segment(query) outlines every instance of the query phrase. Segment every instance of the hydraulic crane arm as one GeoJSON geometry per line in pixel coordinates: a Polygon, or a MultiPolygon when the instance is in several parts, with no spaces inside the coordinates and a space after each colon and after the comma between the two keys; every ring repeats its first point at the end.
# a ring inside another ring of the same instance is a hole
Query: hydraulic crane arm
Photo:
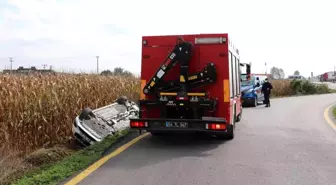
{"type": "Polygon", "coordinates": [[[188,75],[189,62],[192,56],[192,43],[183,41],[183,37],[179,37],[178,42],[172,51],[166,58],[159,69],[158,69],[154,75],[148,82],[145,86],[143,90],[144,94],[152,94],[159,93],[163,91],[167,91],[178,90],[181,92],[186,93],[188,90],[203,86],[210,83],[214,82],[216,79],[216,71],[215,67],[213,63],[209,63],[202,71],[194,74],[188,75]],[[181,66],[180,71],[180,76],[179,80],[169,81],[166,82],[162,80],[168,71],[176,65],[179,62],[181,66]]]}
{"type": "Polygon", "coordinates": [[[173,67],[179,62],[181,63],[181,69],[183,64],[186,66],[188,66],[189,61],[191,57],[192,45],[190,42],[184,42],[181,37],[178,44],[176,44],[174,48],[170,54],[168,55],[164,61],[161,66],[154,75],[145,86],[143,90],[144,94],[149,94],[154,91],[154,90],[159,84],[168,71],[173,67]]]}
{"type": "MultiPolygon", "coordinates": [[[[216,81],[216,75],[217,77],[216,69],[213,63],[209,63],[202,71],[192,74],[188,76],[188,90],[198,88],[216,81]]],[[[180,84],[179,80],[175,80],[175,81],[162,82],[162,86],[161,84],[158,88],[157,86],[157,91],[162,92],[176,91],[180,91],[179,82],[180,84]]]]}

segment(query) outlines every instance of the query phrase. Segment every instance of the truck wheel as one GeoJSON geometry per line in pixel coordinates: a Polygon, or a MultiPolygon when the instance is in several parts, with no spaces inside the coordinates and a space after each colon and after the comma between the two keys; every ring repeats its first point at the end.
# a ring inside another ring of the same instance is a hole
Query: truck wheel
{"type": "MultiPolygon", "coordinates": [[[[228,124],[227,130],[226,137],[229,141],[230,140],[234,139],[234,132],[236,124],[236,119],[232,119],[233,122],[231,126],[231,123],[229,126],[228,124]]],[[[234,110],[234,115],[236,114],[236,110],[234,110]]]]}
{"type": "Polygon", "coordinates": [[[233,119],[233,123],[231,126],[231,124],[227,126],[227,132],[225,133],[220,133],[216,134],[216,137],[220,139],[230,140],[234,139],[234,133],[236,121],[236,119],[233,119]]]}
{"type": "Polygon", "coordinates": [[[239,122],[241,119],[241,112],[236,118],[236,122],[239,122]]]}
{"type": "Polygon", "coordinates": [[[241,119],[243,111],[242,107],[241,105],[241,110],[240,114],[236,117],[236,122],[239,122],[241,119]]]}
{"type": "Polygon", "coordinates": [[[232,125],[228,125],[227,128],[227,132],[225,133],[217,133],[216,136],[218,138],[221,140],[230,140],[234,139],[234,126],[232,125]]]}
{"type": "Polygon", "coordinates": [[[227,139],[230,140],[234,139],[234,129],[235,125],[228,125],[227,132],[227,139]]]}
{"type": "Polygon", "coordinates": [[[240,122],[242,114],[242,111],[236,118],[236,122],[240,122]]]}

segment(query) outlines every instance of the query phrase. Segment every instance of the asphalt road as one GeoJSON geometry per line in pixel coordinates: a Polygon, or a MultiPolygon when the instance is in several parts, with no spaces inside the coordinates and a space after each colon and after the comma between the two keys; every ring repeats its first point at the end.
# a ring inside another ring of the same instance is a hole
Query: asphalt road
{"type": "Polygon", "coordinates": [[[276,99],[272,100],[270,109],[263,106],[244,109],[243,117],[236,127],[236,136],[234,140],[223,142],[203,138],[198,140],[192,136],[159,139],[148,136],[119,155],[110,160],[78,184],[89,185],[97,184],[102,185],[219,185],[227,184],[232,185],[336,185],[336,132],[324,121],[323,112],[327,106],[336,101],[336,94],[311,96],[276,99]]]}

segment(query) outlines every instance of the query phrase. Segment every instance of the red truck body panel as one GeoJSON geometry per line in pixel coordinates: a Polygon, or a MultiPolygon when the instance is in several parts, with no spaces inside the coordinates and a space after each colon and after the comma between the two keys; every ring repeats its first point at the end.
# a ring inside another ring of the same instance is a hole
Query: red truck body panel
{"type": "MultiPolygon", "coordinates": [[[[192,35],[182,35],[182,36],[185,41],[189,41],[193,43],[193,55],[189,64],[189,74],[199,71],[205,67],[210,62],[214,62],[217,72],[217,79],[215,83],[206,86],[198,89],[195,89],[191,92],[200,92],[205,91],[209,93],[211,97],[219,99],[216,113],[215,111],[215,116],[225,118],[230,125],[233,119],[241,112],[240,89],[240,70],[239,63],[234,63],[238,69],[237,79],[230,77],[229,56],[229,50],[235,55],[238,62],[239,58],[238,50],[235,49],[229,39],[227,34],[196,34],[192,35]],[[212,38],[214,37],[223,37],[227,38],[226,44],[195,44],[195,38],[212,38]],[[233,116],[234,103],[236,106],[236,115],[233,116]],[[236,89],[236,96],[233,96],[234,89],[236,89]],[[236,84],[233,88],[233,79],[234,79],[236,84]],[[230,85],[232,89],[230,93],[230,85]]],[[[176,43],[177,37],[181,35],[168,35],[164,36],[143,36],[141,41],[146,42],[146,45],[142,44],[141,73],[141,99],[153,99],[153,97],[142,94],[143,87],[153,76],[153,75],[162,64],[164,60],[174,47],[176,43]]],[[[180,71],[179,64],[178,64],[167,73],[164,79],[167,80],[171,80],[179,78],[180,71]]],[[[141,115],[141,118],[160,118],[160,110],[154,110],[147,114],[141,115]]],[[[140,109],[147,109],[143,105],[140,109]]]]}

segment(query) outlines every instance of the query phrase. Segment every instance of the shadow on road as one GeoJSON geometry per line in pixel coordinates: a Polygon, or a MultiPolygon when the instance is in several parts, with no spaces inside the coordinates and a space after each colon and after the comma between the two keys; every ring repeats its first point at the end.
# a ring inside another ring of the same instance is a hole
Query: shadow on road
{"type": "Polygon", "coordinates": [[[225,143],[225,140],[220,140],[216,138],[204,135],[195,134],[181,135],[173,134],[175,135],[161,136],[159,137],[150,135],[140,141],[115,158],[110,160],[107,165],[109,167],[129,169],[134,169],[146,166],[150,166],[155,164],[164,162],[170,160],[179,158],[192,157],[199,159],[212,155],[210,150],[216,149],[220,145],[225,143]]]}

